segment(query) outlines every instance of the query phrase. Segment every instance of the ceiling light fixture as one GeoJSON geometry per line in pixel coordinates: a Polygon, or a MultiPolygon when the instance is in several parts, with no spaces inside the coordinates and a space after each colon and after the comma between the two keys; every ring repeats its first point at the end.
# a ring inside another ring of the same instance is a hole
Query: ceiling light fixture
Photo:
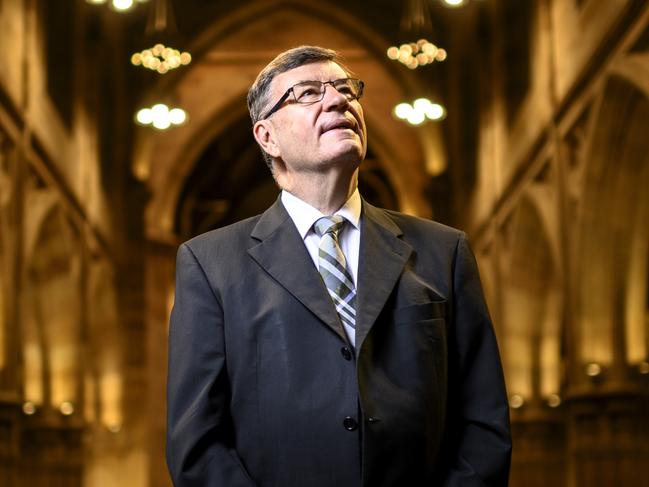
{"type": "MultiPolygon", "coordinates": [[[[161,42],[157,42],[153,47],[132,54],[131,63],[136,66],[141,66],[160,74],[164,74],[174,69],[181,67],[190,63],[192,59],[190,53],[180,51],[161,42]]],[[[165,130],[171,127],[184,124],[188,119],[186,111],[179,107],[171,107],[164,103],[159,102],[149,107],[142,108],[135,114],[135,121],[139,124],[145,126],[152,126],[159,130],[165,130]]],[[[170,37],[176,32],[170,0],[153,0],[147,23],[146,33],[148,37],[156,37],[158,41],[161,36],[170,37]]],[[[170,100],[170,95],[163,95],[163,99],[170,100]]]]}
{"type": "Polygon", "coordinates": [[[403,120],[411,125],[416,126],[420,125],[428,120],[433,121],[442,121],[446,116],[446,110],[441,104],[431,102],[428,98],[417,98],[412,104],[405,102],[396,105],[394,109],[394,114],[398,119],[403,120]]]}
{"type": "Polygon", "coordinates": [[[188,52],[181,52],[171,47],[167,47],[160,43],[151,48],[135,53],[131,56],[131,63],[136,66],[140,66],[156,71],[161,74],[163,74],[171,70],[190,63],[192,58],[188,52]]]}
{"type": "Polygon", "coordinates": [[[409,0],[401,24],[401,29],[410,36],[415,37],[420,37],[419,41],[402,43],[399,47],[395,45],[388,48],[386,53],[389,59],[400,62],[412,70],[432,63],[444,61],[447,57],[446,51],[428,40],[425,36],[432,32],[432,22],[427,0],[409,0]]]}
{"type": "Polygon", "coordinates": [[[464,5],[466,2],[466,0],[443,0],[442,3],[446,6],[453,8],[459,7],[464,5]]]}
{"type": "Polygon", "coordinates": [[[149,1],[147,0],[90,0],[86,0],[86,4],[87,3],[94,5],[102,5],[108,3],[110,7],[114,10],[118,12],[126,12],[133,8],[136,4],[141,3],[145,3],[149,1]]]}
{"type": "MultiPolygon", "coordinates": [[[[190,63],[192,59],[190,52],[181,52],[177,49],[159,42],[154,45],[154,46],[135,53],[131,57],[131,63],[136,66],[141,66],[156,71],[160,74],[164,74],[174,69],[190,63]]],[[[149,37],[159,37],[163,34],[170,36],[175,27],[171,5],[168,0],[154,0],[152,5],[147,24],[146,32],[149,37]]]]}
{"type": "Polygon", "coordinates": [[[447,57],[447,52],[443,49],[436,46],[425,39],[420,39],[415,43],[403,44],[399,47],[391,46],[387,51],[388,58],[398,61],[412,69],[432,63],[436,61],[439,62],[444,61],[447,57]]]}
{"type": "Polygon", "coordinates": [[[139,110],[136,115],[136,121],[141,125],[148,126],[152,126],[160,130],[165,130],[173,126],[183,125],[187,120],[187,115],[184,109],[178,108],[171,108],[163,103],[158,103],[149,108],[144,108],[139,110]]]}
{"type": "Polygon", "coordinates": [[[464,6],[469,3],[469,0],[440,0],[443,5],[449,8],[456,8],[464,6]]]}

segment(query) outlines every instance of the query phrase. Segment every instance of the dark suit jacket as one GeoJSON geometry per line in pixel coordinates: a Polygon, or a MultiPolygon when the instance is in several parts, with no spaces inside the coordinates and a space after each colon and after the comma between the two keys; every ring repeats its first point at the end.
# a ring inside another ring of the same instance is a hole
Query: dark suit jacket
{"type": "Polygon", "coordinates": [[[357,294],[356,353],[348,343],[335,309],[291,218],[279,200],[263,214],[195,238],[182,245],[178,252],[176,294],[169,339],[167,460],[175,486],[271,487],[506,486],[511,448],[506,395],[498,351],[473,256],[463,233],[433,222],[363,204],[357,294]]]}

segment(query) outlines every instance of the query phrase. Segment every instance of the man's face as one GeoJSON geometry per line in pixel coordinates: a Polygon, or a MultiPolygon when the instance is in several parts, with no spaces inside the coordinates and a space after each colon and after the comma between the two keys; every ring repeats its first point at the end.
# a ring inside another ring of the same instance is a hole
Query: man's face
{"type": "MultiPolygon", "coordinates": [[[[355,170],[365,156],[367,144],[366,139],[366,130],[362,108],[358,100],[349,100],[330,85],[326,85],[324,97],[321,101],[309,104],[297,104],[291,95],[287,102],[267,120],[272,126],[272,132],[278,153],[273,155],[281,159],[289,172],[323,172],[335,165],[348,165],[355,170]]],[[[271,85],[269,107],[276,102],[289,88],[298,83],[311,80],[330,81],[348,77],[347,73],[336,63],[329,61],[306,64],[276,76],[271,85]]]]}

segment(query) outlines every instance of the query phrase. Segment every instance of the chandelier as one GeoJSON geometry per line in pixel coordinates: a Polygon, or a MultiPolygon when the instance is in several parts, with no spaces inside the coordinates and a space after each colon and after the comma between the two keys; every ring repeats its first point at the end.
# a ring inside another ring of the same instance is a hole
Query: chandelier
{"type": "MultiPolygon", "coordinates": [[[[192,61],[191,53],[182,51],[158,41],[157,43],[151,47],[132,54],[131,63],[135,66],[139,66],[154,71],[162,76],[172,70],[188,65],[192,61]]],[[[135,122],[144,126],[151,126],[159,130],[165,130],[172,127],[184,124],[188,117],[186,111],[180,107],[170,106],[162,100],[150,106],[141,108],[135,114],[135,122]]],[[[171,31],[175,31],[175,25],[173,21],[173,14],[169,0],[153,0],[147,23],[146,33],[148,37],[154,37],[159,41],[163,35],[167,37],[171,36],[171,31]]],[[[169,100],[171,96],[164,96],[164,100],[169,100]]]]}
{"type": "MultiPolygon", "coordinates": [[[[177,49],[170,46],[166,46],[162,43],[158,42],[154,46],[132,54],[131,59],[131,63],[136,66],[140,66],[157,72],[160,74],[164,74],[174,69],[190,63],[192,58],[190,52],[181,52],[177,49]]],[[[152,10],[149,15],[146,31],[149,37],[159,37],[163,34],[167,34],[174,29],[173,14],[169,0],[153,0],[152,10]]]]}
{"type": "Polygon", "coordinates": [[[447,52],[443,49],[438,47],[426,39],[420,39],[416,42],[403,44],[399,47],[393,46],[389,47],[387,51],[387,56],[392,60],[397,60],[411,69],[415,69],[420,66],[424,66],[431,63],[444,61],[447,57],[447,52]]]}
{"type": "Polygon", "coordinates": [[[161,74],[165,74],[168,71],[190,63],[191,61],[191,54],[187,52],[181,52],[171,47],[167,47],[160,43],[150,48],[134,53],[131,58],[131,63],[136,66],[141,66],[156,71],[161,74]]]}
{"type": "Polygon", "coordinates": [[[408,0],[401,23],[401,29],[416,38],[420,36],[419,40],[407,42],[402,44],[398,47],[396,45],[388,48],[386,53],[388,58],[392,60],[398,61],[411,69],[415,69],[436,62],[442,62],[447,58],[447,54],[445,50],[437,46],[432,42],[424,37],[432,32],[432,24],[428,0],[408,0]]]}
{"type": "Polygon", "coordinates": [[[418,126],[429,120],[432,121],[439,121],[444,119],[446,115],[446,109],[440,104],[431,102],[429,99],[423,97],[415,100],[411,103],[403,102],[397,105],[394,109],[394,114],[398,119],[406,121],[411,125],[418,126]]]}

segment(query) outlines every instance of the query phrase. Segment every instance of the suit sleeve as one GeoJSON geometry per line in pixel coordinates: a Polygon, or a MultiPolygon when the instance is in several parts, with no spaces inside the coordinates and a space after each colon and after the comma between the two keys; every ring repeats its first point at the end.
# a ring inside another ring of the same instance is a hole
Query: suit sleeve
{"type": "Polygon", "coordinates": [[[506,487],[508,483],[511,449],[508,402],[498,348],[488,310],[484,299],[475,259],[463,233],[459,239],[454,263],[453,320],[450,325],[449,344],[449,396],[447,430],[443,449],[446,459],[443,485],[447,487],[470,487],[475,486],[506,487]]]}
{"type": "Polygon", "coordinates": [[[255,485],[247,473],[234,447],[234,438],[229,409],[229,386],[226,368],[222,305],[208,281],[203,269],[189,247],[184,244],[179,249],[177,259],[175,300],[170,322],[167,394],[167,435],[166,456],[171,477],[176,487],[208,486],[251,487],[255,485]]]}

